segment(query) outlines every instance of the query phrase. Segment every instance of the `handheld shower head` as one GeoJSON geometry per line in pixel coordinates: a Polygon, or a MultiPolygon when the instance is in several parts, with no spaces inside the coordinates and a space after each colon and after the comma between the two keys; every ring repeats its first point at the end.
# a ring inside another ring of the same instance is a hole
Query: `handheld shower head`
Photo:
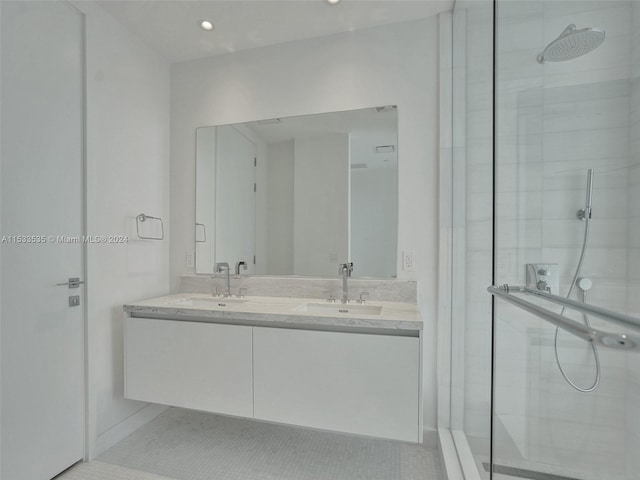
{"type": "Polygon", "coordinates": [[[543,52],[538,55],[537,59],[538,63],[543,64],[547,62],[560,62],[574,59],[587,54],[594,50],[602,44],[605,38],[605,31],[600,28],[589,28],[577,29],[575,24],[568,25],[560,36],[547,45],[543,52]]]}
{"type": "Polygon", "coordinates": [[[592,214],[592,200],[593,182],[593,178],[594,172],[591,168],[587,170],[586,198],[585,201],[585,207],[577,211],[577,218],[581,220],[587,220],[591,218],[592,214]]]}
{"type": "Polygon", "coordinates": [[[588,169],[587,173],[587,177],[586,196],[585,209],[591,212],[592,204],[593,175],[594,173],[593,169],[588,169]]]}

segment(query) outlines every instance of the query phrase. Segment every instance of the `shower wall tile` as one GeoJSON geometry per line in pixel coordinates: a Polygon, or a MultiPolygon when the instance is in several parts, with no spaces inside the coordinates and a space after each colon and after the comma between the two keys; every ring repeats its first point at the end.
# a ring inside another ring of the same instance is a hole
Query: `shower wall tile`
{"type": "MultiPolygon", "coordinates": [[[[628,171],[628,203],[630,207],[629,217],[628,240],[629,247],[627,311],[632,315],[640,317],[640,250],[640,213],[637,207],[640,203],[640,2],[632,2],[632,9],[631,20],[633,33],[631,43],[632,75],[630,83],[630,162],[631,167],[628,171]]],[[[628,355],[628,363],[627,367],[629,382],[627,390],[627,457],[627,471],[630,479],[640,470],[640,458],[637,454],[640,449],[640,355],[628,355]]]]}
{"type": "Polygon", "coordinates": [[[570,24],[575,24],[579,29],[587,26],[600,27],[604,25],[611,25],[616,27],[606,29],[606,35],[607,41],[616,37],[629,37],[631,30],[631,24],[628,9],[611,2],[608,6],[602,2],[574,2],[560,1],[545,9],[545,40],[549,42],[554,39],[570,24]],[[572,3],[579,4],[582,8],[578,11],[572,3]]]}
{"type": "MultiPolygon", "coordinates": [[[[636,318],[640,318],[640,280],[629,280],[629,285],[627,306],[627,310],[629,314],[635,316],[636,318]]],[[[635,253],[636,257],[640,257],[640,253],[635,253]]]]}
{"type": "MultiPolygon", "coordinates": [[[[577,207],[584,203],[585,199],[585,195],[584,184],[581,189],[569,190],[570,189],[554,190],[544,192],[543,200],[544,218],[551,219],[563,220],[569,222],[575,222],[577,207]]],[[[627,193],[626,189],[602,189],[594,185],[594,198],[597,202],[597,206],[594,211],[594,216],[602,218],[615,219],[622,219],[626,220],[629,212],[627,205],[627,193]]],[[[584,182],[585,178],[582,176],[581,180],[584,182]]]]}
{"type": "MultiPolygon", "coordinates": [[[[628,296],[627,309],[630,314],[640,317],[640,264],[640,212],[638,208],[640,204],[640,2],[633,2],[632,11],[632,69],[630,115],[630,146],[631,152],[630,161],[631,167],[628,173],[628,201],[630,208],[628,235],[629,251],[628,288],[628,296]]],[[[637,454],[640,450],[640,355],[628,355],[628,362],[627,366],[629,381],[627,392],[627,448],[629,453],[627,457],[627,471],[630,479],[640,471],[640,458],[637,454]]]]}
{"type": "MultiPolygon", "coordinates": [[[[520,143],[517,137],[501,137],[496,153],[497,163],[500,168],[505,168],[506,165],[513,164],[536,164],[535,167],[539,169],[543,166],[542,159],[542,135],[536,137],[532,136],[524,137],[520,143]]],[[[502,191],[506,191],[508,186],[499,186],[502,191]]]]}
{"type": "MultiPolygon", "coordinates": [[[[640,472],[640,456],[636,454],[629,455],[627,470],[627,478],[633,478],[633,476],[640,472]]],[[[638,452],[640,448],[640,435],[631,434],[628,443],[628,447],[629,451],[638,452]]],[[[636,410],[640,408],[640,402],[635,405],[636,410]]]]}
{"type": "Polygon", "coordinates": [[[468,83],[467,88],[467,107],[468,111],[490,111],[493,104],[493,99],[491,95],[487,95],[487,92],[491,92],[494,84],[490,81],[484,80],[486,77],[491,75],[492,69],[492,59],[490,57],[484,61],[489,66],[486,72],[470,73],[484,79],[473,82],[468,83]]]}
{"type": "MultiPolygon", "coordinates": [[[[507,22],[500,22],[500,27],[498,31],[498,39],[497,50],[500,55],[505,52],[533,50],[540,52],[544,47],[544,31],[541,27],[541,22],[537,19],[532,20],[530,17],[518,22],[513,21],[507,22]]],[[[499,7],[498,14],[502,13],[499,7]]]]}
{"type": "Polygon", "coordinates": [[[629,282],[632,286],[636,285],[639,280],[640,282],[640,268],[638,268],[640,265],[640,248],[634,248],[629,250],[629,266],[630,264],[629,273],[629,282]]]}
{"type": "MultiPolygon", "coordinates": [[[[589,246],[597,248],[627,248],[627,231],[628,223],[627,219],[615,219],[600,218],[592,220],[590,229],[589,246]]],[[[568,225],[566,220],[545,219],[543,233],[543,243],[545,247],[580,247],[583,239],[583,231],[584,227],[582,223],[576,220],[573,224],[568,225]]]]}
{"type": "Polygon", "coordinates": [[[526,196],[516,191],[506,191],[497,192],[496,197],[496,206],[501,218],[505,220],[516,220],[520,218],[526,218],[532,220],[541,219],[543,211],[543,194],[539,189],[536,191],[529,191],[526,196]]]}
{"type": "Polygon", "coordinates": [[[498,4],[498,13],[501,24],[516,23],[521,23],[540,18],[544,16],[545,7],[544,2],[536,1],[524,1],[520,2],[503,2],[498,4]]]}
{"type": "MultiPolygon", "coordinates": [[[[629,229],[628,227],[629,243],[630,249],[636,248],[640,248],[640,219],[638,215],[630,215],[629,218],[629,229]]],[[[640,203],[636,203],[630,207],[630,212],[637,208],[640,203]]],[[[630,188],[634,189],[638,189],[640,187],[637,185],[631,185],[630,188]]]]}
{"type": "Polygon", "coordinates": [[[548,2],[544,2],[544,13],[545,19],[551,19],[569,15],[580,14],[586,12],[597,12],[598,10],[610,8],[612,3],[593,0],[586,0],[578,2],[570,0],[555,0],[548,2]]]}
{"type": "MultiPolygon", "coordinates": [[[[526,50],[520,50],[501,52],[499,54],[499,70],[497,78],[498,83],[501,88],[507,90],[505,93],[517,86],[524,86],[522,82],[529,82],[525,85],[529,88],[542,85],[542,71],[539,64],[534,60],[541,51],[542,45],[526,50]]],[[[515,96],[503,96],[498,100],[502,103],[515,100],[515,96]]],[[[539,105],[539,102],[532,102],[531,105],[539,105]]]]}
{"type": "Polygon", "coordinates": [[[471,143],[476,139],[482,139],[486,138],[487,134],[491,135],[491,123],[492,119],[488,111],[474,111],[472,112],[468,112],[467,117],[467,140],[471,143]]]}
{"type": "Polygon", "coordinates": [[[605,474],[615,470],[619,471],[620,466],[611,468],[611,457],[617,456],[620,452],[625,450],[624,439],[620,434],[619,428],[612,426],[601,426],[598,430],[598,435],[594,436],[594,426],[588,417],[572,421],[564,419],[553,419],[541,418],[537,426],[540,430],[539,438],[531,442],[530,447],[532,455],[537,456],[542,460],[555,457],[559,455],[566,456],[567,460],[571,459],[570,465],[588,465],[601,471],[605,474]],[[583,445],[590,445],[593,449],[584,448],[580,449],[573,447],[576,439],[582,440],[583,445]],[[604,460],[604,463],[597,462],[591,457],[595,454],[602,455],[599,460],[604,460]]]}
{"type": "Polygon", "coordinates": [[[627,406],[628,427],[627,448],[629,454],[627,458],[627,469],[629,478],[634,478],[640,471],[640,456],[636,453],[640,451],[640,355],[629,355],[629,359],[628,367],[630,379],[630,383],[628,387],[627,406]]]}
{"type": "Polygon", "coordinates": [[[630,91],[628,79],[624,79],[607,82],[586,83],[574,85],[569,89],[547,88],[544,93],[546,103],[550,105],[560,104],[568,102],[581,102],[586,99],[595,100],[606,98],[610,98],[623,97],[628,98],[630,91]]]}
{"type": "Polygon", "coordinates": [[[506,192],[540,192],[543,180],[543,163],[530,158],[525,154],[530,150],[523,148],[525,155],[518,154],[517,157],[521,161],[517,163],[502,163],[499,158],[496,168],[497,186],[497,191],[501,193],[506,192]]]}
{"type": "Polygon", "coordinates": [[[632,2],[632,13],[631,18],[633,35],[632,36],[632,75],[635,80],[640,79],[640,8],[637,1],[632,2]]]}
{"type": "Polygon", "coordinates": [[[466,228],[467,234],[467,252],[477,252],[481,255],[491,254],[491,249],[486,247],[491,244],[493,226],[491,221],[474,222],[468,221],[466,228]]]}
{"type": "Polygon", "coordinates": [[[544,131],[551,132],[588,131],[615,128],[627,128],[629,124],[629,105],[628,96],[620,96],[612,98],[598,99],[583,102],[563,102],[545,106],[543,119],[544,131]]]}
{"type": "Polygon", "coordinates": [[[635,206],[633,210],[632,215],[636,217],[638,216],[638,207],[640,204],[640,184],[636,183],[634,184],[630,184],[629,195],[629,204],[635,206]]]}
{"type": "MultiPolygon", "coordinates": [[[[545,162],[562,162],[574,160],[586,161],[607,158],[628,158],[629,148],[629,126],[621,128],[612,128],[593,130],[583,130],[567,132],[549,132],[545,134],[544,139],[543,153],[545,162]]],[[[588,165],[584,165],[585,172],[588,165]]],[[[581,115],[576,113],[576,117],[581,115]]]]}
{"type": "Polygon", "coordinates": [[[476,165],[467,165],[467,192],[474,193],[483,193],[487,196],[492,193],[493,169],[491,165],[483,164],[478,164],[476,165]]]}
{"type": "Polygon", "coordinates": [[[543,232],[541,219],[529,219],[523,220],[519,219],[514,221],[499,217],[499,222],[498,229],[499,237],[496,242],[499,249],[504,249],[525,248],[529,249],[542,247],[543,243],[541,232],[543,232]]]}

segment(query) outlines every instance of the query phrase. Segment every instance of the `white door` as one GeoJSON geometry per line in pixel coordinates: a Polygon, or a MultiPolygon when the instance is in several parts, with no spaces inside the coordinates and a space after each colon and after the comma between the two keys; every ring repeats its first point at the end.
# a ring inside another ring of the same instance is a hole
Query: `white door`
{"type": "Polygon", "coordinates": [[[216,221],[215,236],[215,262],[227,262],[233,269],[237,261],[244,261],[248,268],[240,273],[254,273],[255,237],[255,188],[256,174],[255,169],[256,145],[233,126],[216,127],[216,190],[215,199],[216,203],[215,214],[216,221]]]}
{"type": "Polygon", "coordinates": [[[83,246],[79,243],[62,243],[62,237],[75,237],[83,234],[83,17],[64,2],[3,2],[1,7],[1,168],[0,172],[1,270],[1,478],[8,480],[47,480],[84,457],[84,285],[74,288],[55,285],[74,277],[83,277],[83,246]],[[69,296],[79,296],[81,306],[69,306],[69,296]]]}

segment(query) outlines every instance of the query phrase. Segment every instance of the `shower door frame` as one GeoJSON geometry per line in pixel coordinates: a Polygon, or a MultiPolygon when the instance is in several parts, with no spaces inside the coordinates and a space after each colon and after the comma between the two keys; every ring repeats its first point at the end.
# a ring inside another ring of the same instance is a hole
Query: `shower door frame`
{"type": "MultiPolygon", "coordinates": [[[[440,196],[439,219],[439,268],[438,301],[439,305],[437,370],[438,374],[438,433],[441,458],[448,480],[480,480],[481,476],[463,430],[456,430],[452,422],[455,406],[454,380],[455,376],[453,356],[456,350],[453,343],[454,296],[457,292],[453,285],[454,275],[454,240],[455,230],[453,181],[454,177],[453,161],[455,149],[461,147],[454,138],[454,128],[464,132],[466,117],[458,121],[454,109],[453,89],[455,64],[454,51],[454,35],[467,33],[464,29],[457,30],[454,22],[455,2],[452,11],[439,14],[440,50],[440,140],[439,172],[440,196]]],[[[492,0],[491,51],[492,56],[491,81],[491,182],[491,219],[492,229],[491,242],[492,262],[491,281],[495,284],[496,274],[496,224],[495,220],[496,198],[496,95],[496,72],[497,0],[492,0]]],[[[491,310],[490,395],[489,466],[489,479],[493,478],[493,459],[495,376],[495,299],[491,296],[491,310]]]]}

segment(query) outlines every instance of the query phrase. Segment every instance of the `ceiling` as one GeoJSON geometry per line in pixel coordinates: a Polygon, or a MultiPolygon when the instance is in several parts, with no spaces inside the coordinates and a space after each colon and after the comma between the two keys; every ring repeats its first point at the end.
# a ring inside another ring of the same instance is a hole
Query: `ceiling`
{"type": "Polygon", "coordinates": [[[365,28],[429,17],[452,8],[454,0],[344,0],[336,5],[330,5],[324,0],[212,0],[206,1],[178,0],[100,0],[99,4],[121,23],[164,57],[171,62],[177,62],[291,41],[323,36],[365,28]],[[201,29],[198,22],[205,18],[215,24],[215,30],[208,32],[201,29]]]}

